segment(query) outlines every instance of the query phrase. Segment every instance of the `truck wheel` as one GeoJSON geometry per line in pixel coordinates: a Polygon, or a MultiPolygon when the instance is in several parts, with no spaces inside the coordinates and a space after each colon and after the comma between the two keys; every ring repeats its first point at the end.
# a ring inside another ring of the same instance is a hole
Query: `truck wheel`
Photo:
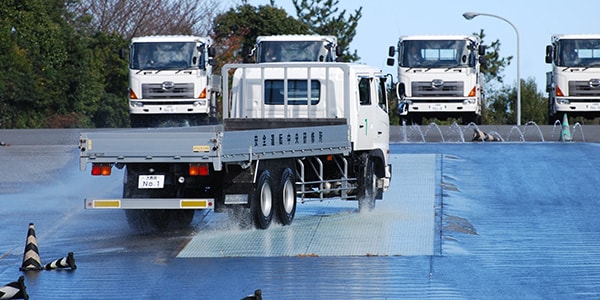
{"type": "Polygon", "coordinates": [[[371,158],[368,153],[363,153],[360,158],[360,170],[358,176],[358,186],[357,197],[358,201],[359,211],[370,211],[375,208],[376,188],[376,176],[374,173],[374,162],[371,158]]]}
{"type": "Polygon", "coordinates": [[[291,224],[295,215],[297,201],[296,200],[295,179],[294,172],[289,168],[285,168],[281,173],[279,185],[277,187],[274,198],[277,216],[278,221],[283,225],[287,225],[291,224]]]}
{"type": "Polygon", "coordinates": [[[267,229],[272,221],[273,211],[273,198],[272,179],[268,170],[264,170],[260,176],[251,197],[251,214],[252,214],[255,227],[259,229],[267,229]]]}

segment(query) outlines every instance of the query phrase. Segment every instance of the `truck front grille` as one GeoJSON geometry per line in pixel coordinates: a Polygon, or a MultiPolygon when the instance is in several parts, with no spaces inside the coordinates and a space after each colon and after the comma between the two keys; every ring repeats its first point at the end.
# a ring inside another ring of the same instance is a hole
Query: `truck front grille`
{"type": "Polygon", "coordinates": [[[430,81],[419,81],[415,82],[412,82],[411,86],[412,88],[412,96],[417,97],[464,97],[464,83],[459,81],[453,81],[443,82],[440,86],[439,82],[435,83],[430,81]]]}
{"type": "Polygon", "coordinates": [[[593,79],[592,81],[569,81],[569,96],[593,97],[600,97],[600,86],[597,79],[594,83],[593,79]]]}
{"type": "Polygon", "coordinates": [[[194,83],[180,83],[174,84],[173,88],[164,89],[163,84],[159,83],[155,83],[151,84],[142,84],[142,98],[147,99],[179,99],[194,98],[194,83]]]}

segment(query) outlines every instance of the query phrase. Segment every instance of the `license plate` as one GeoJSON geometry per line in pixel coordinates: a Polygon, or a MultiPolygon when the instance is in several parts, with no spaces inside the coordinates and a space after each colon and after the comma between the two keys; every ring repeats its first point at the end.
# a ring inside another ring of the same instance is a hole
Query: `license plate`
{"type": "Polygon", "coordinates": [[[164,186],[164,175],[139,175],[138,178],[138,189],[162,189],[164,186]]]}
{"type": "Polygon", "coordinates": [[[433,104],[430,108],[430,109],[435,111],[439,111],[443,110],[443,108],[441,104],[433,104]]]}
{"type": "Polygon", "coordinates": [[[163,110],[165,112],[175,112],[175,108],[173,106],[169,105],[167,106],[165,106],[163,110]]]}

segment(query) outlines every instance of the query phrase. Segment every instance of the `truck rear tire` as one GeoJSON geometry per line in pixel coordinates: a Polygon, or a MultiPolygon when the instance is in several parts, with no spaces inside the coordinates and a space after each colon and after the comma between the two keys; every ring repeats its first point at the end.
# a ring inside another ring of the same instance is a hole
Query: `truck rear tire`
{"type": "Polygon", "coordinates": [[[368,153],[362,153],[360,159],[360,170],[358,174],[358,188],[357,195],[359,211],[361,212],[366,211],[372,211],[375,207],[376,195],[377,191],[376,182],[376,178],[374,166],[375,166],[374,161],[368,153]]]}
{"type": "Polygon", "coordinates": [[[252,192],[251,199],[251,214],[253,217],[254,224],[257,229],[267,229],[272,221],[273,211],[273,198],[272,179],[269,170],[263,170],[252,192]]]}
{"type": "Polygon", "coordinates": [[[283,225],[290,225],[294,219],[296,208],[297,201],[296,200],[295,179],[294,172],[289,168],[285,168],[281,173],[279,184],[275,193],[274,198],[274,202],[276,209],[277,216],[277,220],[283,225]]]}

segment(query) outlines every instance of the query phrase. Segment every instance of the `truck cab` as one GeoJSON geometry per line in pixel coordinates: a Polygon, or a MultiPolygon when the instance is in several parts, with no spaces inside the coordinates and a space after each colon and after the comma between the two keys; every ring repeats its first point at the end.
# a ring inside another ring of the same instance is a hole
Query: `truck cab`
{"type": "Polygon", "coordinates": [[[272,36],[259,36],[251,55],[254,55],[255,61],[257,63],[290,62],[333,62],[337,61],[342,49],[337,47],[337,38],[333,36],[305,35],[276,35],[272,36]]]}
{"type": "Polygon", "coordinates": [[[546,46],[545,62],[552,65],[552,71],[546,74],[546,91],[548,92],[549,124],[554,124],[557,120],[561,120],[565,113],[572,117],[578,116],[588,118],[600,117],[600,34],[573,34],[569,35],[552,35],[551,44],[546,46]]]}
{"type": "Polygon", "coordinates": [[[147,36],[133,38],[130,45],[129,74],[129,104],[130,120],[132,127],[158,127],[200,125],[208,122],[210,114],[216,114],[215,90],[211,88],[210,80],[212,71],[214,52],[211,39],[207,37],[187,36],[147,36]]]}
{"type": "Polygon", "coordinates": [[[230,68],[236,68],[232,82],[230,98],[224,99],[224,118],[226,123],[228,119],[272,119],[301,120],[308,122],[312,119],[346,119],[349,126],[349,132],[354,151],[374,150],[381,159],[381,166],[387,166],[389,157],[389,129],[388,102],[385,85],[388,77],[379,70],[365,65],[342,63],[277,63],[279,64],[247,65],[230,65],[230,68]]]}
{"type": "Polygon", "coordinates": [[[397,56],[398,72],[398,82],[396,88],[400,116],[407,122],[420,124],[424,117],[443,120],[450,117],[461,119],[464,124],[472,122],[480,125],[482,117],[482,105],[484,98],[483,77],[480,71],[480,65],[485,62],[485,49],[480,43],[480,39],[476,36],[446,35],[438,36],[405,36],[400,38],[397,47],[390,46],[388,63],[391,67],[394,63],[394,56],[397,56]]]}

